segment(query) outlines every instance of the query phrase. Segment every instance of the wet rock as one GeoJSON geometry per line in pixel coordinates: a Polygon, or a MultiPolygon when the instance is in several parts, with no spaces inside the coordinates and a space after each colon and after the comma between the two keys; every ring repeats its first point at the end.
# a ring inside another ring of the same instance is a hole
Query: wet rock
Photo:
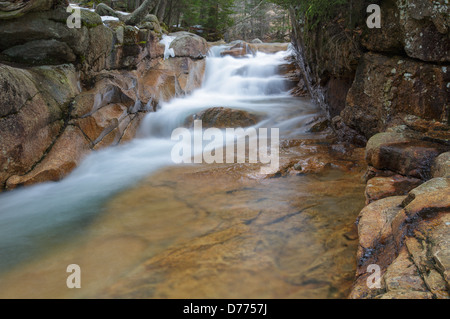
{"type": "Polygon", "coordinates": [[[366,204],[370,204],[372,202],[386,197],[395,196],[406,195],[413,189],[420,185],[423,181],[419,179],[414,178],[410,178],[400,175],[395,175],[388,177],[375,177],[369,180],[367,184],[365,192],[366,200],[366,204]]]}
{"type": "Polygon", "coordinates": [[[248,43],[244,42],[240,42],[235,44],[228,49],[221,52],[221,56],[231,56],[237,58],[242,58],[250,54],[254,53],[248,43]]]}
{"type": "Polygon", "coordinates": [[[425,179],[431,177],[431,166],[438,155],[446,151],[447,147],[441,144],[420,140],[417,136],[412,133],[385,132],[375,135],[368,141],[366,151],[366,157],[368,164],[378,169],[394,171],[402,175],[425,179]]]}
{"type": "Polygon", "coordinates": [[[388,177],[392,176],[397,175],[396,173],[388,170],[380,170],[375,168],[371,166],[369,166],[362,178],[362,182],[366,183],[371,179],[377,177],[388,177]]]}
{"type": "Polygon", "coordinates": [[[156,105],[161,101],[167,101],[176,96],[182,96],[190,93],[201,86],[205,70],[206,64],[205,59],[195,60],[195,59],[175,57],[167,60],[160,58],[152,60],[150,68],[146,67],[138,70],[138,74],[139,96],[146,105],[150,100],[156,105]]]}
{"type": "Polygon", "coordinates": [[[359,237],[361,248],[358,252],[358,275],[352,294],[355,298],[367,297],[376,298],[395,298],[407,296],[414,298],[449,298],[448,289],[448,277],[450,262],[447,246],[450,239],[448,229],[450,222],[449,179],[435,178],[421,185],[409,192],[407,196],[397,197],[399,201],[395,202],[395,197],[390,197],[374,202],[362,210],[359,222],[360,235],[359,237]],[[370,291],[364,285],[364,280],[367,276],[364,268],[370,263],[375,263],[385,270],[383,277],[385,283],[382,289],[377,291],[370,291]],[[440,262],[436,262],[436,257],[441,253],[440,262]],[[388,214],[390,218],[379,217],[388,214]]]}
{"type": "Polygon", "coordinates": [[[253,114],[246,111],[236,109],[232,109],[223,107],[214,107],[201,112],[197,114],[191,119],[189,120],[188,125],[192,125],[194,120],[202,120],[203,128],[208,128],[212,127],[221,128],[226,128],[247,127],[255,125],[262,119],[261,115],[253,114]]]}
{"type": "Polygon", "coordinates": [[[304,174],[311,173],[318,173],[325,170],[325,169],[330,168],[333,166],[332,162],[334,162],[330,158],[323,156],[314,156],[298,161],[294,166],[295,171],[299,171],[304,174]]]}
{"type": "Polygon", "coordinates": [[[257,44],[261,44],[264,42],[260,40],[261,39],[256,38],[252,40],[251,43],[257,44]]]}
{"type": "Polygon", "coordinates": [[[390,225],[396,216],[402,209],[401,205],[406,196],[394,196],[392,197],[388,197],[374,202],[365,207],[361,212],[358,218],[358,226],[359,240],[360,244],[363,249],[375,249],[378,244],[386,243],[392,235],[392,230],[390,225]]]}
{"type": "Polygon", "coordinates": [[[342,119],[346,125],[369,138],[375,134],[386,130],[387,127],[396,121],[401,121],[402,116],[406,114],[416,115],[426,120],[448,121],[448,114],[446,108],[448,104],[447,84],[450,80],[450,72],[448,68],[436,64],[424,63],[399,57],[391,57],[373,53],[366,53],[361,60],[356,71],[355,79],[351,88],[348,93],[345,107],[341,114],[342,119]]]}
{"type": "Polygon", "coordinates": [[[291,91],[291,95],[296,96],[304,96],[308,94],[307,89],[302,77],[301,78],[301,73],[299,68],[296,63],[294,57],[290,56],[290,57],[286,58],[286,63],[278,66],[278,74],[286,78],[287,89],[291,91]]]}
{"type": "Polygon", "coordinates": [[[250,54],[251,53],[262,52],[262,53],[273,54],[281,51],[285,51],[289,48],[289,43],[250,43],[249,46],[251,50],[250,54]]]}
{"type": "Polygon", "coordinates": [[[330,121],[326,118],[318,118],[317,120],[316,118],[313,124],[309,124],[311,125],[309,129],[306,131],[314,133],[322,132],[330,128],[330,121]]]}

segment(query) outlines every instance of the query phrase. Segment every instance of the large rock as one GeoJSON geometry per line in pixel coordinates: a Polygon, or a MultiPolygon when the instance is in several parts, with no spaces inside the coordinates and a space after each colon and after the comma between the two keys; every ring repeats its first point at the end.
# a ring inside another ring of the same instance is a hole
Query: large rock
{"type": "Polygon", "coordinates": [[[408,196],[390,197],[376,201],[369,205],[361,211],[358,224],[360,247],[358,254],[358,262],[357,277],[350,298],[380,298],[385,299],[406,298],[450,298],[449,291],[450,255],[448,251],[450,215],[450,182],[448,178],[435,178],[421,185],[409,192],[408,196]],[[369,275],[367,268],[371,263],[380,266],[382,273],[381,289],[368,289],[366,281],[369,275]]]}
{"type": "Polygon", "coordinates": [[[399,22],[399,11],[397,7],[396,0],[386,0],[381,2],[380,6],[382,11],[381,28],[365,28],[364,33],[361,38],[361,44],[370,51],[400,54],[404,51],[404,36],[402,27],[399,22]]]}
{"type": "Polygon", "coordinates": [[[0,20],[0,58],[10,61],[36,65],[57,64],[78,61],[96,71],[100,71],[109,65],[107,60],[113,47],[113,32],[103,24],[99,15],[88,10],[81,9],[81,28],[68,28],[66,22],[70,14],[63,7],[59,7],[54,10],[30,13],[23,17],[9,20],[0,20]]]}
{"type": "Polygon", "coordinates": [[[205,59],[193,59],[186,57],[176,57],[165,60],[161,58],[152,59],[150,68],[147,67],[138,69],[139,93],[142,102],[146,104],[151,101],[155,107],[161,101],[167,101],[176,96],[182,96],[191,92],[201,86],[205,70],[206,64],[205,59]]]}
{"type": "Polygon", "coordinates": [[[386,243],[392,235],[392,230],[390,226],[391,223],[397,215],[402,209],[401,205],[405,198],[405,196],[393,196],[373,202],[364,208],[361,212],[358,218],[358,228],[360,245],[364,251],[369,250],[369,251],[377,247],[377,245],[382,245],[386,243]]]}
{"type": "Polygon", "coordinates": [[[448,12],[448,3],[444,0],[433,1],[419,0],[404,1],[400,0],[386,0],[381,2],[382,19],[381,20],[381,28],[366,29],[362,38],[362,44],[368,49],[372,51],[399,54],[405,52],[410,57],[430,62],[446,62],[450,61],[450,34],[449,30],[450,20],[448,12]]]}
{"type": "Polygon", "coordinates": [[[401,0],[397,0],[397,5],[399,9],[399,21],[404,30],[404,48],[407,54],[411,57],[432,62],[450,62],[450,31],[449,33],[450,20],[448,4],[448,0],[437,0],[432,2],[424,0],[411,0],[406,2],[401,0]]]}
{"type": "Polygon", "coordinates": [[[78,166],[83,157],[90,152],[89,143],[82,132],[77,127],[69,126],[64,131],[61,136],[52,147],[48,155],[29,173],[22,176],[18,176],[16,175],[9,178],[6,184],[7,189],[13,189],[21,186],[25,186],[48,181],[57,181],[61,179],[71,172],[74,168],[78,166]]]}
{"type": "Polygon", "coordinates": [[[26,174],[32,166],[40,161],[48,149],[54,142],[64,124],[64,120],[68,115],[71,100],[79,93],[75,68],[69,65],[35,67],[27,70],[0,65],[0,86],[4,90],[0,90],[0,113],[4,116],[0,117],[0,164],[1,168],[0,177],[0,185],[4,185],[5,181],[13,174],[26,174]]]}
{"type": "Polygon", "coordinates": [[[426,179],[431,177],[431,167],[436,157],[447,150],[449,146],[422,140],[414,133],[400,132],[386,132],[375,135],[368,141],[366,151],[366,157],[368,164],[378,169],[393,171],[401,175],[410,176],[422,179],[426,179]]]}
{"type": "Polygon", "coordinates": [[[209,49],[206,40],[201,37],[191,33],[185,32],[177,32],[169,35],[176,37],[171,44],[170,48],[174,49],[175,55],[177,57],[182,57],[199,58],[201,59],[205,57],[209,49]]]}
{"type": "Polygon", "coordinates": [[[15,1],[4,1],[0,2],[0,19],[8,19],[17,18],[24,15],[28,12],[39,11],[45,11],[50,9],[57,5],[68,6],[68,0],[17,0],[15,1]]]}
{"type": "Polygon", "coordinates": [[[435,120],[448,123],[448,112],[449,98],[447,85],[450,81],[450,68],[443,66],[419,62],[399,57],[390,57],[373,53],[366,53],[361,60],[356,72],[355,80],[347,96],[345,109],[340,113],[345,124],[363,134],[368,138],[377,133],[384,131],[391,124],[406,114],[412,114],[427,120],[435,120]]]}

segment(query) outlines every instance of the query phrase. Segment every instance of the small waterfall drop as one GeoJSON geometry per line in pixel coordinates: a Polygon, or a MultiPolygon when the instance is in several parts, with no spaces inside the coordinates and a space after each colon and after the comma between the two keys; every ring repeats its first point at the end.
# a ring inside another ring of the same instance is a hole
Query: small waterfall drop
{"type": "MultiPolygon", "coordinates": [[[[49,182],[0,194],[0,271],[28,258],[42,247],[55,244],[67,236],[74,235],[83,230],[83,225],[97,215],[103,202],[116,193],[134,185],[141,179],[164,166],[173,165],[170,155],[174,142],[170,138],[172,131],[176,128],[182,126],[188,117],[204,109],[218,106],[265,113],[267,118],[260,125],[278,123],[280,128],[297,127],[298,123],[311,116],[312,111],[298,118],[292,123],[288,121],[289,110],[299,109],[299,101],[291,98],[286,90],[285,81],[277,72],[279,65],[285,63],[284,58],[291,52],[282,52],[272,55],[260,53],[253,57],[238,59],[229,56],[219,57],[224,46],[213,48],[207,60],[207,66],[203,86],[188,96],[163,103],[157,112],[148,114],[142,122],[138,138],[127,144],[94,152],[85,159],[70,175],[60,182],[49,182]]],[[[306,103],[302,106],[306,110],[312,107],[306,103]]]]}

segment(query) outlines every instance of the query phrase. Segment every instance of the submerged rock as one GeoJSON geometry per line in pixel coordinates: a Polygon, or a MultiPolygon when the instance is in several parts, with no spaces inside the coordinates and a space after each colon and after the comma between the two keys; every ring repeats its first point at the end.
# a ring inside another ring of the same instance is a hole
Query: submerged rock
{"type": "Polygon", "coordinates": [[[262,116],[245,111],[236,109],[232,109],[223,107],[213,107],[215,108],[210,108],[195,115],[188,122],[189,126],[193,125],[193,120],[202,120],[202,124],[204,128],[216,127],[217,128],[226,128],[247,127],[255,125],[262,119],[262,116]]]}

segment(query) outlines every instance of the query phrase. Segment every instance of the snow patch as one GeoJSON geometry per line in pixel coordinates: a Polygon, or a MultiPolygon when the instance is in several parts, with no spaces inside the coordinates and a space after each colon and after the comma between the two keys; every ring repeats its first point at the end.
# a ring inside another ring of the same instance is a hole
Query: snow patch
{"type": "Polygon", "coordinates": [[[175,40],[176,37],[172,36],[163,35],[162,40],[159,42],[164,45],[165,45],[164,60],[168,59],[170,57],[175,57],[175,53],[173,48],[170,48],[171,43],[175,40]]]}
{"type": "Polygon", "coordinates": [[[119,21],[119,18],[111,16],[101,16],[101,18],[103,22],[108,21],[119,21]]]}

